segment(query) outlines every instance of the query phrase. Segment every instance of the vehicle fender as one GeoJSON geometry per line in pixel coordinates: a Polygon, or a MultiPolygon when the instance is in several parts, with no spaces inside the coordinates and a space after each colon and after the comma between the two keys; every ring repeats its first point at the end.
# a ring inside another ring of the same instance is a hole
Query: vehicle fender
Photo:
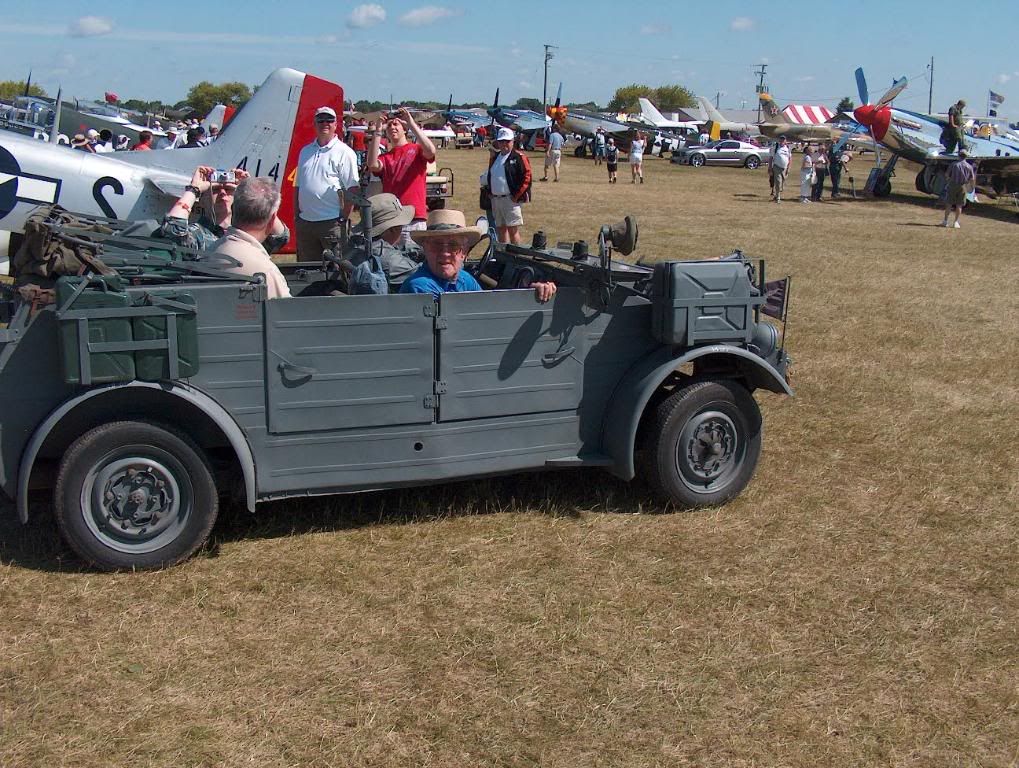
{"type": "Polygon", "coordinates": [[[618,383],[610,399],[603,424],[602,439],[603,451],[614,461],[608,468],[613,474],[627,481],[635,476],[634,452],[638,426],[649,400],[667,378],[684,364],[709,355],[724,355],[734,358],[733,362],[749,362],[754,367],[741,366],[753,388],[763,388],[777,393],[791,395],[793,391],[780,373],[767,362],[748,350],[726,345],[711,345],[690,350],[678,356],[673,348],[660,348],[637,362],[618,383]]]}
{"type": "Polygon", "coordinates": [[[35,460],[51,431],[60,423],[62,419],[83,403],[117,389],[158,389],[164,393],[181,399],[201,409],[223,432],[237,456],[243,475],[247,509],[254,513],[256,497],[256,479],[254,458],[249,444],[243,432],[231,415],[219,404],[205,393],[185,385],[135,381],[124,384],[114,384],[90,389],[68,400],[53,412],[36,428],[23,453],[19,467],[16,505],[19,518],[23,524],[28,522],[28,486],[35,460]]]}

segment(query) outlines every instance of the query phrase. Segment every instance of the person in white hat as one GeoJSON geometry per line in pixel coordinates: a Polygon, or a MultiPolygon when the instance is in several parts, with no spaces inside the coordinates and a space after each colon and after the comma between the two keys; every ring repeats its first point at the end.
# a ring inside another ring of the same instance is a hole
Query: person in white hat
{"type": "Polygon", "coordinates": [[[92,152],[97,152],[96,148],[99,141],[99,132],[94,129],[88,129],[85,134],[90,148],[92,152]]]}
{"type": "Polygon", "coordinates": [[[510,129],[505,127],[499,128],[493,141],[493,145],[497,152],[490,157],[486,179],[491,199],[493,213],[500,243],[520,243],[521,237],[519,230],[523,223],[521,205],[530,200],[532,176],[530,164],[526,156],[514,148],[515,133],[510,129]]]}
{"type": "MultiPolygon", "coordinates": [[[[485,233],[485,228],[477,226],[467,226],[463,211],[440,209],[429,213],[425,230],[416,230],[411,232],[412,239],[423,247],[425,261],[401,286],[400,293],[431,294],[437,298],[444,293],[476,291],[482,290],[477,280],[463,269],[467,254],[485,233]]],[[[545,303],[555,295],[557,288],[553,282],[532,282],[537,302],[545,303]]]]}
{"type": "Polygon", "coordinates": [[[333,250],[342,239],[345,222],[353,207],[353,201],[350,195],[359,191],[359,183],[356,154],[336,136],[337,118],[336,111],[327,105],[316,109],[314,120],[316,139],[301,149],[298,160],[294,194],[295,226],[299,259],[311,260],[320,258],[324,250],[333,250]]]}

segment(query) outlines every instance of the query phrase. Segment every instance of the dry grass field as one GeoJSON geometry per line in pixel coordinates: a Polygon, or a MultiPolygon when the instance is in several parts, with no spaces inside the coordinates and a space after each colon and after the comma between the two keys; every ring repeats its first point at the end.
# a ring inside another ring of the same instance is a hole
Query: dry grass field
{"type": "MultiPolygon", "coordinates": [[[[224,514],[209,549],[185,565],[160,573],[103,575],[86,572],[59,543],[43,502],[26,528],[17,523],[9,504],[0,509],[0,766],[559,766],[1014,766],[1019,764],[1019,568],[1016,527],[1019,498],[1019,302],[1016,291],[1018,222],[1006,206],[980,205],[959,231],[936,228],[941,216],[902,171],[891,200],[769,204],[765,170],[687,168],[649,159],[646,184],[608,186],[604,169],[568,156],[560,184],[536,184],[535,201],[525,209],[527,235],[541,227],[552,239],[595,238],[598,226],[633,212],[641,223],[640,253],[663,259],[715,255],[736,247],[768,260],[768,275],[794,274],[789,335],[795,399],[761,393],[766,432],[761,465],[748,491],[724,508],[687,513],[663,509],[640,482],[628,485],[596,471],[526,475],[426,489],[268,504],[255,516],[224,514]]],[[[439,159],[457,172],[457,201],[474,215],[484,153],[449,150],[439,159]]]]}

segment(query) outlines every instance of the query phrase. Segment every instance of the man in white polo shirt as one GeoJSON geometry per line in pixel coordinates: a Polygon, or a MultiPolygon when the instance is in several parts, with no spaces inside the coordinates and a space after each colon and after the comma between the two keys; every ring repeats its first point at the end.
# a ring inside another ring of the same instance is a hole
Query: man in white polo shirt
{"type": "Polygon", "coordinates": [[[318,259],[326,248],[333,248],[341,241],[344,222],[353,207],[352,199],[348,193],[357,192],[359,187],[356,154],[336,136],[337,116],[332,108],[325,106],[316,109],[315,118],[316,140],[302,148],[298,160],[294,207],[298,257],[301,261],[318,259]]]}

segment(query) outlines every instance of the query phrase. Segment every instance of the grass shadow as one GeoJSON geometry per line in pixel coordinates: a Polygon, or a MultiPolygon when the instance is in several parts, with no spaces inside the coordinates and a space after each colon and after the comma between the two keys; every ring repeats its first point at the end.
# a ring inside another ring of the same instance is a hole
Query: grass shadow
{"type": "Polygon", "coordinates": [[[618,512],[657,511],[663,506],[643,483],[621,481],[600,470],[582,469],[565,472],[526,473],[451,483],[313,498],[292,499],[260,504],[254,516],[238,505],[224,511],[214,529],[211,542],[214,547],[224,543],[252,539],[278,538],[311,533],[350,530],[373,526],[405,525],[453,518],[509,512],[544,515],[556,518],[578,519],[584,511],[618,512]]]}
{"type": "MultiPolygon", "coordinates": [[[[1017,211],[1013,208],[1004,207],[991,203],[979,203],[975,204],[969,204],[964,208],[963,218],[969,217],[997,221],[1012,223],[1019,221],[1017,211]]],[[[944,206],[938,202],[936,198],[929,196],[919,197],[915,195],[893,193],[884,199],[927,209],[934,215],[944,215],[944,206]]]]}
{"type": "MultiPolygon", "coordinates": [[[[255,514],[248,513],[241,505],[221,502],[219,517],[207,544],[198,557],[216,557],[223,543],[254,539],[270,539],[317,532],[350,530],[373,526],[406,525],[452,518],[508,512],[545,515],[556,518],[578,519],[583,511],[615,512],[661,512],[663,505],[640,480],[626,483],[599,469],[581,469],[569,471],[525,473],[450,483],[350,494],[284,500],[260,504],[255,514]]],[[[47,495],[41,494],[31,501],[29,523],[22,525],[11,502],[0,501],[0,564],[31,570],[73,573],[90,570],[60,538],[47,495]]]]}

